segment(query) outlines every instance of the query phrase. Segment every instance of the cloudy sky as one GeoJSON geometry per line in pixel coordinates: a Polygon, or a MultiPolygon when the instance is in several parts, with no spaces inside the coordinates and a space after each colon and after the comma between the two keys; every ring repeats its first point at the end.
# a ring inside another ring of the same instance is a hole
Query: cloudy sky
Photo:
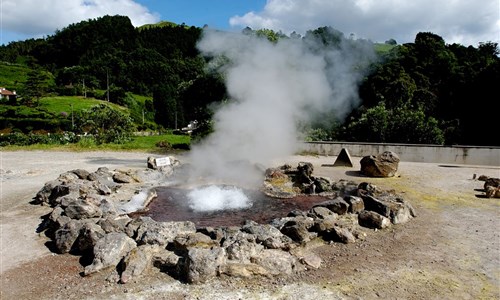
{"type": "Polygon", "coordinates": [[[381,43],[393,37],[398,43],[412,42],[418,32],[428,31],[442,36],[446,42],[477,46],[479,42],[493,41],[498,43],[500,39],[500,0],[305,0],[109,0],[0,0],[0,44],[6,44],[12,41],[55,34],[55,30],[63,28],[70,24],[106,15],[128,15],[135,26],[166,20],[196,26],[208,25],[215,28],[230,30],[239,30],[247,26],[254,29],[267,28],[289,33],[293,31],[300,33],[323,26],[332,26],[348,35],[353,34],[357,37],[381,43]]]}

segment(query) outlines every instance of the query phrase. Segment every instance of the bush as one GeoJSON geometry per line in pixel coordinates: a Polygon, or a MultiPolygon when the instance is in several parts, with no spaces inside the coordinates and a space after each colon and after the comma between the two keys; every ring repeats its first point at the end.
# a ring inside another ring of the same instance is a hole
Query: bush
{"type": "Polygon", "coordinates": [[[93,107],[89,110],[79,113],[76,118],[76,127],[79,133],[89,133],[94,137],[96,144],[111,143],[121,144],[131,140],[132,134],[135,130],[135,127],[130,117],[106,105],[102,104],[93,107]]]}
{"type": "Polygon", "coordinates": [[[53,134],[26,134],[15,132],[17,133],[13,133],[0,136],[0,146],[27,146],[36,144],[59,145],[64,145],[72,143],[76,143],[80,138],[72,132],[68,132],[53,134]]]}

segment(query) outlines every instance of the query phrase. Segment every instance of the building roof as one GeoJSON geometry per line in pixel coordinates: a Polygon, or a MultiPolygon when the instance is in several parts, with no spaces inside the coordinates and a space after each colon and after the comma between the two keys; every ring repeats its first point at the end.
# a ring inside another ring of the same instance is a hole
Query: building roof
{"type": "Polygon", "coordinates": [[[3,95],[8,96],[12,95],[16,95],[16,93],[8,90],[2,87],[0,87],[0,94],[3,95]]]}

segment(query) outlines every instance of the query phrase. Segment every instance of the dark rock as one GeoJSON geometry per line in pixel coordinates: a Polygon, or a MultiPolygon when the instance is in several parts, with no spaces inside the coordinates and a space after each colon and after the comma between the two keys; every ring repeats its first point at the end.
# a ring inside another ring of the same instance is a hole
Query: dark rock
{"type": "Polygon", "coordinates": [[[113,232],[105,235],[104,237],[98,240],[93,250],[94,256],[93,262],[84,268],[84,275],[86,276],[105,269],[117,266],[120,262],[136,245],[135,241],[130,238],[124,233],[117,233],[113,232]]]}
{"type": "Polygon", "coordinates": [[[355,182],[341,179],[337,182],[332,183],[332,191],[336,192],[341,195],[355,195],[358,188],[358,184],[355,182]]]}
{"type": "Polygon", "coordinates": [[[112,177],[114,182],[119,183],[123,183],[127,184],[137,182],[136,180],[129,175],[121,172],[116,172],[112,177]]]}
{"type": "Polygon", "coordinates": [[[46,182],[43,188],[38,192],[34,198],[34,204],[40,204],[45,203],[49,204],[51,202],[50,197],[52,195],[53,189],[61,184],[61,181],[57,180],[53,180],[53,181],[46,182]]]}
{"type": "Polygon", "coordinates": [[[117,232],[125,232],[126,230],[127,225],[133,220],[127,216],[113,216],[111,215],[106,217],[99,220],[98,224],[106,233],[117,232]]]}
{"type": "Polygon", "coordinates": [[[83,169],[77,169],[75,170],[69,171],[71,172],[78,176],[78,178],[83,180],[87,180],[87,179],[90,174],[91,173],[83,169]]]}
{"type": "Polygon", "coordinates": [[[99,206],[100,205],[96,205],[94,199],[90,197],[83,199],[79,199],[70,203],[64,210],[65,215],[73,219],[85,219],[102,216],[102,212],[99,206]]]}
{"type": "Polygon", "coordinates": [[[365,209],[364,202],[362,198],[355,196],[346,196],[344,199],[349,205],[348,213],[357,213],[365,209]]]}
{"type": "Polygon", "coordinates": [[[327,208],[323,206],[315,206],[308,212],[307,216],[318,219],[325,219],[328,217],[332,216],[336,216],[336,214],[334,212],[327,208]]]}
{"type": "Polygon", "coordinates": [[[314,207],[325,207],[335,213],[339,215],[342,215],[347,213],[349,206],[349,204],[340,197],[337,197],[337,198],[316,204],[314,207]]]}
{"type": "Polygon", "coordinates": [[[499,188],[500,186],[500,178],[496,178],[490,177],[486,179],[484,185],[484,189],[486,189],[490,186],[494,188],[499,188]]]}
{"type": "Polygon", "coordinates": [[[75,243],[76,247],[75,251],[76,250],[80,252],[84,252],[93,249],[97,242],[99,240],[104,237],[106,233],[100,226],[94,223],[89,222],[85,222],[80,229],[79,235],[75,243]]]}
{"type": "Polygon", "coordinates": [[[317,219],[311,229],[313,232],[317,232],[320,236],[325,232],[327,232],[334,228],[337,224],[336,225],[337,217],[334,215],[321,219],[317,219]]]}
{"type": "Polygon", "coordinates": [[[55,241],[55,245],[59,253],[67,253],[71,251],[75,242],[80,234],[80,230],[84,223],[78,220],[70,220],[61,227],[60,229],[56,230],[54,239],[55,241]]]}
{"type": "Polygon", "coordinates": [[[358,219],[359,225],[360,225],[364,227],[376,229],[382,229],[390,226],[391,225],[391,221],[387,218],[375,212],[371,211],[363,210],[365,211],[361,211],[358,215],[358,219]]]}
{"type": "Polygon", "coordinates": [[[361,173],[367,176],[372,177],[392,177],[396,174],[400,160],[396,153],[390,151],[386,151],[376,156],[366,156],[362,158],[360,162],[361,166],[361,173]]]}
{"type": "Polygon", "coordinates": [[[289,236],[283,235],[281,231],[274,227],[268,224],[262,225],[252,221],[248,221],[242,228],[241,230],[255,236],[256,242],[263,244],[266,248],[275,249],[290,249],[293,242],[289,236]]]}
{"type": "Polygon", "coordinates": [[[367,195],[362,197],[366,211],[367,210],[376,212],[385,217],[389,218],[393,224],[398,224],[407,222],[415,213],[413,212],[413,208],[400,201],[393,201],[381,200],[369,195],[367,195]]]}

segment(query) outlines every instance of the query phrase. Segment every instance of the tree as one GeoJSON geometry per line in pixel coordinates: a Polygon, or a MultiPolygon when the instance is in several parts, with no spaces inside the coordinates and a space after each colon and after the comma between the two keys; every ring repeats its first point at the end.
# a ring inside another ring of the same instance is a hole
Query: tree
{"type": "Polygon", "coordinates": [[[444,144],[444,135],[438,124],[437,120],[431,117],[426,117],[423,111],[419,109],[413,109],[406,105],[392,109],[387,109],[382,101],[378,106],[368,109],[356,120],[350,123],[347,129],[348,136],[357,141],[368,142],[383,142],[406,143],[431,144],[444,144]]]}
{"type": "Polygon", "coordinates": [[[37,105],[39,99],[44,96],[47,91],[49,87],[48,81],[49,79],[49,75],[39,67],[36,67],[31,69],[31,70],[27,75],[27,79],[24,85],[22,92],[22,96],[24,104],[28,106],[32,106],[37,105]]]}
{"type": "Polygon", "coordinates": [[[124,143],[130,139],[135,128],[131,119],[129,116],[116,110],[105,104],[100,104],[78,114],[75,121],[77,132],[82,133],[88,133],[93,136],[97,144],[108,143],[124,143]]]}

